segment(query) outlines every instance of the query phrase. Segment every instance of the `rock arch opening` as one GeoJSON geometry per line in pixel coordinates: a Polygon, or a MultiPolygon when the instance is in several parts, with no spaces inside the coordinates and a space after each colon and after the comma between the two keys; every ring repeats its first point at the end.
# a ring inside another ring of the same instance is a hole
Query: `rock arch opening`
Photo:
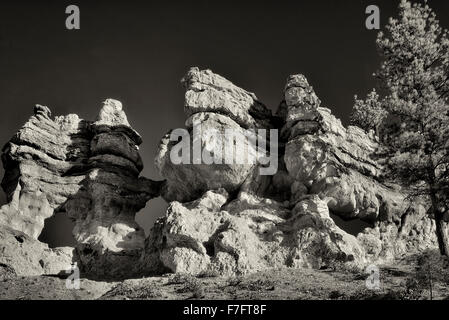
{"type": "Polygon", "coordinates": [[[373,225],[367,222],[363,221],[359,219],[345,220],[343,219],[339,216],[334,213],[330,212],[330,216],[334,221],[337,226],[349,234],[356,236],[361,233],[366,229],[364,228],[371,228],[374,226],[373,225]]]}
{"type": "Polygon", "coordinates": [[[160,217],[164,216],[168,206],[168,204],[162,197],[158,197],[152,199],[148,201],[145,207],[139,211],[136,215],[135,220],[140,227],[144,229],[146,238],[150,232],[150,231],[153,226],[155,221],[160,217]]]}
{"type": "Polygon", "coordinates": [[[51,217],[45,220],[44,227],[38,239],[40,241],[47,244],[50,248],[63,247],[75,247],[76,242],[73,236],[72,231],[74,227],[74,222],[70,220],[65,212],[58,212],[51,217]]]}

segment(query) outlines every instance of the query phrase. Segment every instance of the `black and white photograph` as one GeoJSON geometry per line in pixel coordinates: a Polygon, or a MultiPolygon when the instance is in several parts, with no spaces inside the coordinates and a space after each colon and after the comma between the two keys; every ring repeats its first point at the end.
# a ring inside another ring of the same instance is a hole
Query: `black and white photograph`
{"type": "Polygon", "coordinates": [[[161,304],[180,319],[229,318],[261,319],[275,309],[275,300],[293,308],[306,301],[345,305],[365,301],[449,301],[449,2],[440,0],[193,1],[83,0],[63,1],[1,1],[0,5],[0,180],[0,302],[96,300],[94,304],[135,300],[161,304]]]}

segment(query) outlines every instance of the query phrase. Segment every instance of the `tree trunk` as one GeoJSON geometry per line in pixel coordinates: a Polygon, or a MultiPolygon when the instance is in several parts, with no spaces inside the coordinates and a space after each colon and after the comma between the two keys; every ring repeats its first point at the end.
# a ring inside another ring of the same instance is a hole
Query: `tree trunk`
{"type": "Polygon", "coordinates": [[[443,219],[443,214],[439,212],[436,212],[435,216],[436,226],[436,233],[439,247],[440,251],[441,254],[446,256],[449,257],[449,239],[446,230],[446,224],[444,220],[443,219]]]}
{"type": "Polygon", "coordinates": [[[443,219],[444,215],[444,211],[440,210],[440,207],[435,193],[431,192],[430,196],[431,200],[432,210],[435,220],[436,224],[436,234],[439,248],[441,255],[449,257],[449,240],[448,236],[446,232],[446,224],[443,219]]]}

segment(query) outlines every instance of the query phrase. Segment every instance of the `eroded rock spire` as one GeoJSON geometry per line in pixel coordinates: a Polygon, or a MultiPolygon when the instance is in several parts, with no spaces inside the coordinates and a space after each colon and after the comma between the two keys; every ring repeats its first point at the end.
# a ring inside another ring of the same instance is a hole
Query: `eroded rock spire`
{"type": "Polygon", "coordinates": [[[75,223],[73,235],[77,243],[72,260],[78,261],[83,273],[93,277],[126,277],[141,270],[137,263],[144,246],[144,232],[135,221],[135,214],[152,198],[158,196],[160,183],[138,176],[144,167],[137,147],[142,141],[139,134],[131,128],[120,102],[109,98],[104,103],[95,122],[85,121],[74,115],[51,118],[51,113],[48,107],[36,105],[33,116],[4,148],[2,157],[5,169],[5,175],[2,185],[8,196],[8,204],[0,208],[0,223],[22,232],[36,240],[43,229],[45,219],[52,217],[56,212],[65,212],[75,223]]]}

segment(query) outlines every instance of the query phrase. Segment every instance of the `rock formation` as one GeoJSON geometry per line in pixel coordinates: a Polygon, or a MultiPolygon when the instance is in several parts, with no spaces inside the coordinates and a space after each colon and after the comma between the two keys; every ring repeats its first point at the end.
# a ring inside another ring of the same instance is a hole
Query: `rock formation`
{"type": "MultiPolygon", "coordinates": [[[[435,246],[434,222],[427,214],[428,205],[424,199],[406,200],[407,188],[382,178],[382,164],[372,156],[378,145],[376,136],[353,126],[344,127],[321,102],[303,75],[289,76],[279,109],[274,116],[254,94],[239,88],[226,79],[207,70],[192,68],[181,81],[186,89],[184,110],[187,118],[185,126],[189,150],[197,143],[201,148],[217,154],[223,153],[223,147],[205,135],[193,135],[198,122],[204,131],[213,129],[222,134],[227,128],[239,132],[258,129],[276,129],[280,132],[277,152],[278,170],[274,175],[259,175],[260,163],[196,163],[190,154],[188,163],[174,163],[170,155],[177,144],[170,131],[161,141],[155,163],[165,181],[157,182],[139,176],[143,166],[137,147],[143,140],[130,126],[119,101],[108,99],[95,122],[85,121],[74,115],[52,118],[48,107],[36,106],[34,115],[3,149],[5,173],[2,185],[8,197],[8,203],[0,209],[0,235],[7,240],[0,262],[23,274],[35,274],[53,272],[69,260],[79,262],[82,275],[100,278],[121,278],[168,272],[185,272],[193,274],[212,272],[222,275],[240,274],[278,267],[305,268],[322,268],[343,263],[358,267],[395,258],[402,254],[435,246]],[[73,234],[77,243],[72,257],[68,249],[49,249],[37,240],[46,220],[57,212],[65,212],[75,223],[73,234]],[[145,206],[147,201],[160,195],[169,203],[168,209],[156,222],[148,238],[134,220],[136,212],[145,206]],[[345,220],[362,220],[371,225],[358,234],[350,234],[335,223],[333,214],[345,220]],[[32,257],[25,264],[10,257],[17,246],[20,254],[28,255],[27,250],[43,254],[49,262],[32,257]]],[[[260,151],[248,140],[244,146],[247,154],[260,151]]]]}
{"type": "Polygon", "coordinates": [[[292,197],[293,202],[307,194],[316,194],[327,203],[329,210],[346,220],[359,219],[366,221],[373,225],[374,229],[367,229],[357,237],[361,245],[367,245],[366,238],[375,238],[379,241],[374,251],[371,244],[365,249],[368,261],[391,258],[416,247],[415,235],[421,234],[421,246],[430,246],[435,245],[433,220],[427,218],[427,203],[422,199],[407,200],[407,189],[382,178],[382,168],[379,161],[375,161],[374,153],[378,147],[377,139],[372,132],[366,133],[356,126],[343,127],[340,120],[336,119],[328,108],[323,108],[313,89],[302,74],[289,77],[285,89],[285,123],[282,129],[282,134],[287,140],[284,158],[289,175],[293,178],[292,197]],[[386,237],[387,241],[380,241],[386,237]]]}
{"type": "Polygon", "coordinates": [[[9,203],[1,208],[0,223],[22,232],[32,238],[37,239],[44,226],[44,220],[52,216],[57,212],[65,212],[75,223],[73,234],[78,244],[75,251],[74,260],[79,261],[83,272],[92,276],[128,276],[132,273],[144,245],[144,233],[134,220],[136,212],[145,206],[148,200],[158,195],[159,183],[138,176],[143,167],[137,147],[142,141],[139,135],[130,127],[120,102],[110,99],[105,101],[96,121],[91,122],[80,119],[76,114],[52,119],[49,108],[42,106],[36,106],[32,117],[4,148],[2,157],[5,169],[5,175],[2,185],[8,197],[9,203]]]}
{"type": "MultiPolygon", "coordinates": [[[[279,170],[273,177],[258,176],[256,168],[221,165],[200,167],[180,164],[174,165],[167,160],[171,145],[164,139],[156,161],[170,191],[162,193],[167,201],[172,201],[165,216],[158,221],[147,244],[145,259],[147,265],[164,270],[197,274],[207,271],[223,274],[240,274],[273,267],[304,267],[321,268],[342,262],[362,268],[369,263],[391,259],[410,250],[427,248],[435,245],[433,220],[427,217],[426,203],[422,200],[407,201],[404,188],[381,179],[381,165],[372,156],[377,147],[376,136],[356,127],[345,127],[324,107],[304,76],[296,75],[289,77],[285,89],[285,98],[275,116],[271,115],[256,98],[207,70],[203,71],[193,68],[187,74],[186,113],[189,118],[208,113],[204,120],[220,118],[227,125],[233,120],[242,127],[278,128],[281,132],[279,170]],[[357,235],[352,235],[338,227],[332,219],[330,212],[346,220],[361,219],[373,225],[357,235]],[[255,105],[263,112],[257,112],[257,120],[247,120],[253,113],[248,105],[255,105]],[[236,173],[231,181],[228,172],[236,173]],[[193,202],[181,203],[195,198],[193,202]]],[[[219,127],[216,123],[209,126],[219,127]]]]}
{"type": "Polygon", "coordinates": [[[184,204],[175,201],[170,204],[166,217],[161,219],[152,231],[160,237],[149,242],[146,259],[148,264],[159,259],[163,267],[174,272],[184,272],[194,274],[209,272],[224,275],[242,274],[270,268],[285,267],[299,268],[303,267],[318,268],[329,266],[336,261],[363,263],[363,251],[355,237],[347,234],[335,225],[329,214],[326,204],[316,196],[306,198],[297,204],[292,210],[273,200],[262,198],[246,193],[241,193],[237,199],[225,205],[230,198],[223,188],[216,191],[208,191],[198,200],[184,204]]]}

